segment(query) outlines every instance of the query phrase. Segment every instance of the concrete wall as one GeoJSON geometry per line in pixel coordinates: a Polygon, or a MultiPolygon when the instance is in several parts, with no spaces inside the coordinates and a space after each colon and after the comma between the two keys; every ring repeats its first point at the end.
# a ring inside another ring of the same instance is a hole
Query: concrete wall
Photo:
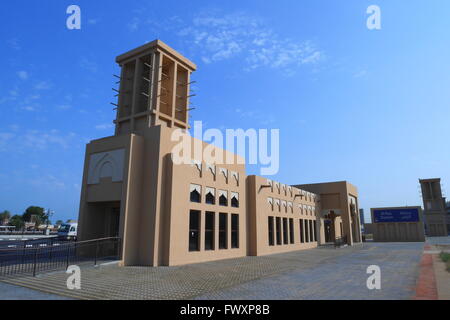
{"type": "Polygon", "coordinates": [[[405,208],[419,209],[419,222],[387,222],[385,223],[375,222],[374,215],[374,210],[383,209],[389,210],[390,209],[403,209],[406,207],[390,207],[388,208],[372,208],[371,210],[372,222],[371,227],[373,234],[373,241],[378,242],[421,242],[425,241],[424,227],[422,210],[421,207],[407,207],[405,208]]]}
{"type": "Polygon", "coordinates": [[[224,164],[213,165],[202,162],[178,165],[174,163],[169,155],[166,159],[168,179],[171,183],[167,184],[166,201],[166,207],[164,211],[165,221],[164,253],[163,265],[175,265],[238,257],[247,256],[247,238],[246,179],[245,166],[237,164],[230,165],[224,164]],[[189,216],[190,210],[200,211],[200,247],[198,251],[189,251],[189,216]],[[214,245],[212,250],[205,250],[205,216],[207,212],[214,213],[214,245]],[[219,249],[219,216],[222,212],[227,214],[227,249],[219,249]],[[231,241],[231,214],[238,215],[239,232],[238,237],[238,248],[232,248],[231,241]],[[200,190],[200,203],[190,201],[190,187],[198,186],[200,190]],[[206,203],[206,189],[214,193],[215,203],[211,204],[206,203]],[[231,207],[231,197],[232,193],[239,196],[239,207],[231,207]],[[227,196],[227,206],[219,205],[219,197],[223,192],[227,196]],[[231,173],[237,173],[237,179],[236,175],[231,173]]]}

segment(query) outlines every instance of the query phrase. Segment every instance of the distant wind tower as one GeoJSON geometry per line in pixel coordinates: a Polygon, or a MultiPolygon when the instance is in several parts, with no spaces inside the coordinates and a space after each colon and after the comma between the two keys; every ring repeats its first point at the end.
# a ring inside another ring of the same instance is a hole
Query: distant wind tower
{"type": "Polygon", "coordinates": [[[424,207],[425,222],[426,228],[426,232],[428,236],[448,236],[447,223],[447,218],[445,198],[443,197],[441,187],[441,178],[434,178],[432,179],[419,179],[420,184],[421,188],[424,207]]]}

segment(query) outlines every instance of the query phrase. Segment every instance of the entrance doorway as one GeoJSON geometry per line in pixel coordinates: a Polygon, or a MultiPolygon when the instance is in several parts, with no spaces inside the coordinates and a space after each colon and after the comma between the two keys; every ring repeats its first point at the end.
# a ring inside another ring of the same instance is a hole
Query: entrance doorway
{"type": "Polygon", "coordinates": [[[85,211],[86,212],[83,218],[82,225],[80,229],[82,233],[79,237],[79,240],[87,240],[111,237],[118,237],[120,233],[120,208],[121,204],[118,200],[117,202],[95,202],[87,203],[85,211]]]}
{"type": "Polygon", "coordinates": [[[328,243],[332,242],[332,221],[330,220],[324,220],[325,242],[328,243]]]}
{"type": "Polygon", "coordinates": [[[112,209],[111,207],[110,215],[109,234],[106,236],[111,237],[119,237],[119,233],[120,215],[120,207],[113,207],[112,209]]]}

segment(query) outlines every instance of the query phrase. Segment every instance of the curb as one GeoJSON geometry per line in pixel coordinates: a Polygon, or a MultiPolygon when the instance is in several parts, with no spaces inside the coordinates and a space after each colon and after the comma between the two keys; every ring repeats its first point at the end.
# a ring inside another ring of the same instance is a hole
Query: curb
{"type": "Polygon", "coordinates": [[[417,300],[438,300],[437,288],[436,284],[436,280],[433,267],[433,263],[432,254],[424,253],[422,256],[420,264],[420,272],[416,287],[416,293],[414,299],[417,300]]]}

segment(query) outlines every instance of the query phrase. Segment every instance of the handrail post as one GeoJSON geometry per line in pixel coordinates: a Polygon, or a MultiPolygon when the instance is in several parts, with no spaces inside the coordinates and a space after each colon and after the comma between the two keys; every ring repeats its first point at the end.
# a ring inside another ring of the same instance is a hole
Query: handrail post
{"type": "Polygon", "coordinates": [[[98,249],[98,241],[96,241],[95,252],[94,266],[97,265],[97,261],[98,249]]]}
{"type": "Polygon", "coordinates": [[[23,246],[22,255],[21,264],[24,264],[24,258],[25,254],[26,242],[28,241],[22,241],[24,242],[23,246]]]}
{"type": "Polygon", "coordinates": [[[38,255],[39,247],[35,249],[34,261],[33,270],[33,277],[37,276],[36,275],[37,259],[38,255]]]}
{"type": "Polygon", "coordinates": [[[70,243],[68,243],[68,248],[66,254],[67,254],[66,263],[66,270],[67,270],[69,266],[70,252],[70,243]]]}
{"type": "Polygon", "coordinates": [[[120,238],[116,239],[118,245],[117,246],[118,248],[117,253],[117,257],[120,261],[121,257],[122,243],[122,242],[120,238]]]}
{"type": "Polygon", "coordinates": [[[49,256],[50,263],[52,263],[52,262],[53,254],[52,256],[53,250],[53,243],[54,245],[53,240],[53,238],[51,238],[50,241],[50,247],[51,245],[50,249],[49,256]]]}

